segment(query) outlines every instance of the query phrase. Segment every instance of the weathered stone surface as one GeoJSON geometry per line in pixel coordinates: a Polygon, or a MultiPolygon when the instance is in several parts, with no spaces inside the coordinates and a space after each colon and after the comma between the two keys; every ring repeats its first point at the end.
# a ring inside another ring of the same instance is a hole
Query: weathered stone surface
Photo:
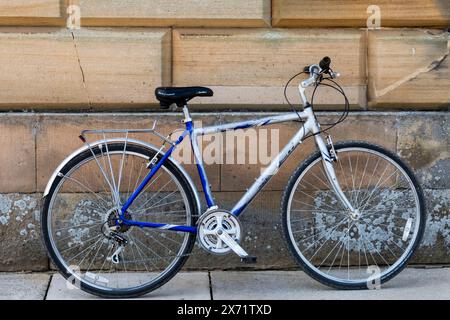
{"type": "Polygon", "coordinates": [[[415,108],[425,109],[429,108],[446,109],[450,106],[450,88],[449,37],[449,33],[437,30],[417,29],[402,29],[400,30],[381,30],[369,31],[368,52],[368,85],[369,107],[374,108],[402,108],[406,109],[415,108]]]}
{"type": "MultiPolygon", "coordinates": [[[[144,300],[209,300],[210,298],[209,281],[208,274],[204,272],[192,272],[188,273],[182,272],[176,275],[170,282],[170,284],[164,286],[146,295],[138,298],[144,300]]],[[[52,278],[47,295],[47,300],[82,300],[101,299],[98,297],[87,293],[67,283],[61,275],[55,274],[52,278]]],[[[142,282],[148,279],[149,273],[144,273],[142,274],[134,273],[128,276],[137,279],[142,278],[142,282]]]]}
{"type": "Polygon", "coordinates": [[[50,281],[50,274],[34,273],[36,274],[4,274],[0,274],[0,300],[44,300],[45,295],[50,281]]]}
{"type": "MultiPolygon", "coordinates": [[[[213,98],[201,98],[193,100],[192,104],[207,104],[237,106],[253,106],[262,104],[276,106],[284,105],[283,88],[290,75],[302,70],[305,65],[316,63],[326,54],[333,58],[333,68],[343,73],[340,82],[349,95],[350,103],[356,108],[364,108],[366,104],[365,97],[366,76],[365,71],[366,40],[364,32],[359,30],[314,30],[310,29],[300,30],[265,29],[176,29],[173,33],[173,84],[179,86],[196,84],[209,86],[217,92],[213,98]]],[[[318,95],[316,104],[331,108],[342,104],[342,97],[335,95],[328,96],[318,95]]],[[[293,101],[298,101],[298,95],[292,91],[293,101]]]]}
{"type": "Polygon", "coordinates": [[[0,3],[0,25],[64,25],[63,15],[63,11],[65,8],[64,1],[56,0],[13,0],[15,1],[2,0],[0,3]]]}
{"type": "Polygon", "coordinates": [[[219,26],[226,27],[255,27],[270,26],[271,0],[252,0],[248,1],[232,0],[225,1],[215,0],[203,0],[199,1],[187,0],[173,0],[165,1],[161,0],[151,1],[142,0],[134,1],[129,1],[115,0],[111,1],[103,0],[98,1],[78,0],[76,2],[80,7],[82,20],[81,25],[110,26],[201,26],[215,27],[219,26]]]}
{"type": "Polygon", "coordinates": [[[425,190],[424,194],[427,208],[427,214],[426,227],[423,239],[420,248],[413,259],[413,263],[433,263],[446,264],[450,263],[450,189],[445,189],[443,190],[425,190]]]}
{"type": "Polygon", "coordinates": [[[40,230],[40,195],[26,194],[19,194],[0,194],[0,271],[39,271],[48,269],[48,260],[41,241],[40,230]]]}
{"type": "Polygon", "coordinates": [[[157,102],[153,92],[156,86],[170,84],[170,32],[165,29],[84,29],[71,31],[59,29],[48,29],[36,28],[29,30],[22,28],[1,28],[0,33],[0,63],[2,67],[1,82],[9,84],[0,91],[0,108],[4,110],[27,108],[89,108],[107,106],[111,108],[126,105],[145,106],[157,102]]]}
{"type": "Polygon", "coordinates": [[[448,176],[450,165],[450,133],[449,112],[443,112],[441,113],[427,113],[427,117],[420,117],[417,113],[405,114],[397,116],[397,125],[398,135],[397,150],[400,156],[410,164],[417,174],[424,188],[435,189],[450,189],[450,180],[448,176]]]}
{"type": "Polygon", "coordinates": [[[24,193],[36,191],[35,158],[35,119],[34,115],[17,116],[6,114],[0,114],[0,144],[2,148],[2,152],[0,152],[0,193],[20,192],[24,193]]]}
{"type": "Polygon", "coordinates": [[[337,2],[328,0],[272,0],[273,5],[272,20],[274,26],[281,27],[367,27],[367,20],[373,13],[373,9],[369,6],[374,5],[379,6],[381,27],[397,27],[438,26],[447,27],[450,22],[450,6],[448,1],[444,0],[411,1],[393,0],[380,0],[375,3],[370,1],[356,1],[346,0],[337,2]]]}

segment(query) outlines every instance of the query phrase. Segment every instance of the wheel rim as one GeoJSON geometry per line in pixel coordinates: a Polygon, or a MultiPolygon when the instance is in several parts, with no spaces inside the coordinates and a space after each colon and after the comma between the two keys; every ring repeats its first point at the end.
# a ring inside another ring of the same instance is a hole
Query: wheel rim
{"type": "Polygon", "coordinates": [[[419,233],[420,219],[420,204],[418,194],[411,179],[403,168],[396,162],[382,153],[374,150],[361,147],[348,147],[338,149],[338,161],[334,166],[340,185],[353,206],[360,211],[361,217],[356,219],[343,209],[328,185],[320,156],[306,167],[295,182],[287,203],[287,229],[290,241],[296,253],[309,269],[321,277],[339,284],[362,284],[373,285],[377,279],[383,280],[386,276],[397,270],[410,255],[419,233]],[[397,208],[395,201],[406,199],[415,206],[407,209],[397,208]],[[398,220],[399,216],[395,214],[398,209],[403,210],[403,221],[398,220]],[[315,190],[312,181],[317,181],[321,187],[315,190]],[[393,185],[387,182],[395,181],[393,185]],[[404,241],[409,242],[405,247],[404,241]],[[303,197],[298,197],[297,192],[303,197]],[[383,168],[378,174],[379,168],[383,168]],[[384,163],[384,167],[379,164],[384,163]]]}
{"type": "MultiPolygon", "coordinates": [[[[111,192],[96,192],[108,188],[108,183],[95,183],[97,190],[84,180],[80,186],[80,173],[75,179],[74,175],[83,167],[85,172],[93,173],[94,157],[88,157],[69,170],[61,179],[56,187],[49,204],[47,220],[49,240],[56,258],[70,277],[70,281],[75,284],[86,284],[98,290],[107,291],[126,291],[135,290],[155,284],[168,275],[179,260],[184,258],[184,253],[189,242],[189,234],[181,234],[158,229],[144,229],[133,227],[123,233],[129,241],[122,254],[122,261],[117,266],[107,260],[117,248],[112,246],[114,242],[100,234],[101,228],[107,221],[105,217],[112,212],[114,200],[111,192]],[[88,192],[78,192],[83,196],[71,201],[64,200],[66,189],[77,188],[81,191],[83,186],[89,188],[88,192]],[[64,215],[69,217],[73,213],[72,219],[68,219],[67,223],[73,223],[59,228],[54,225],[56,220],[60,225],[65,219],[58,219],[58,208],[68,204],[73,210],[66,208],[64,215]],[[59,244],[70,238],[75,244],[71,248],[61,248],[59,244]],[[66,255],[65,249],[77,251],[78,257],[74,258],[66,255]],[[90,217],[80,215],[80,203],[83,210],[89,211],[90,217]],[[94,221],[93,216],[98,216],[100,221],[94,221]],[[67,187],[67,181],[71,181],[71,186],[67,187]],[[88,237],[95,230],[95,236],[88,237]],[[107,207],[106,203],[110,203],[112,207],[107,207]],[[161,264],[161,259],[167,263],[161,264]],[[85,209],[90,207],[90,211],[85,209]]],[[[188,198],[180,183],[164,165],[158,172],[149,184],[138,197],[130,208],[131,216],[134,220],[186,225],[191,225],[192,218],[188,198]],[[177,204],[170,202],[175,196],[177,196],[177,204]],[[157,187],[167,188],[165,193],[157,187]],[[161,217],[157,216],[162,211],[161,217]]],[[[131,151],[125,150],[108,150],[109,159],[102,163],[106,172],[111,162],[113,174],[109,175],[111,182],[115,167],[123,166],[121,185],[126,185],[119,193],[122,204],[145,176],[145,166],[150,158],[146,155],[131,151]],[[136,165],[141,169],[134,171],[136,165]],[[128,177],[126,167],[129,164],[128,177]]],[[[97,177],[104,177],[96,161],[97,177]]],[[[119,178],[116,174],[115,178],[119,186],[119,178]]],[[[107,157],[103,151],[99,156],[107,157]]]]}

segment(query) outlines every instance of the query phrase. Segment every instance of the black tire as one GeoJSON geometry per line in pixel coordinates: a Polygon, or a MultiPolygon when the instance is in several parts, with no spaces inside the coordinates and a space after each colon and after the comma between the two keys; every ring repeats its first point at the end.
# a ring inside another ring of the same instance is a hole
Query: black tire
{"type": "MultiPolygon", "coordinates": [[[[166,283],[177,274],[187,260],[192,250],[195,243],[195,234],[189,234],[186,246],[178,260],[165,275],[156,282],[131,289],[125,289],[103,290],[93,286],[86,282],[80,281],[80,289],[87,292],[101,297],[110,298],[128,298],[137,297],[153,291],[166,283]]],[[[48,227],[48,219],[49,207],[56,188],[63,178],[57,176],[48,193],[43,200],[43,207],[41,213],[41,227],[42,235],[48,255],[61,274],[67,279],[73,276],[59,259],[51,242],[50,237],[50,231],[48,227]]],[[[194,192],[185,176],[172,161],[168,159],[163,165],[178,181],[187,196],[189,209],[191,213],[191,225],[194,226],[197,220],[199,209],[195,200],[194,192]]],[[[92,157],[92,152],[88,149],[70,160],[60,171],[62,174],[66,174],[75,166],[81,162],[92,157]]],[[[151,158],[157,153],[153,150],[139,145],[128,143],[126,147],[126,151],[138,153],[151,158]]],[[[124,151],[124,143],[108,143],[108,147],[109,151],[124,151]]],[[[100,153],[99,148],[94,148],[97,157],[100,153]]]]}
{"type": "MultiPolygon", "coordinates": [[[[282,198],[281,205],[281,214],[283,235],[289,250],[293,257],[304,271],[313,278],[323,284],[334,288],[351,290],[354,289],[368,289],[367,282],[351,283],[345,283],[332,280],[323,276],[305,263],[296,250],[289,235],[288,228],[287,214],[288,208],[288,202],[296,182],[304,171],[315,161],[322,156],[318,150],[303,161],[290,178],[282,198]]],[[[426,215],[425,203],[422,190],[413,172],[405,162],[394,153],[378,145],[370,143],[358,141],[346,141],[344,142],[339,142],[335,144],[335,149],[338,154],[340,149],[353,147],[370,149],[380,153],[388,157],[400,166],[404,170],[411,180],[416,191],[419,201],[420,218],[418,234],[411,249],[401,263],[394,269],[380,278],[380,285],[386,282],[394,277],[405,268],[408,262],[412,257],[419,245],[423,236],[425,227],[426,215]]]]}

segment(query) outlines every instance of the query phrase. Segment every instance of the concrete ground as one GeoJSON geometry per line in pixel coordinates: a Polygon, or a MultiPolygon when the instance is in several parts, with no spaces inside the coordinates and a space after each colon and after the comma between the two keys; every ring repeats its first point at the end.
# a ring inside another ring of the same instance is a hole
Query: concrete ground
{"type": "MultiPolygon", "coordinates": [[[[143,299],[206,300],[215,299],[257,300],[272,299],[280,300],[299,299],[343,299],[347,300],[368,299],[386,299],[390,300],[407,299],[415,300],[428,299],[450,299],[450,267],[444,268],[408,268],[391,281],[382,286],[381,290],[344,291],[328,288],[313,280],[301,271],[241,271],[184,272],[179,274],[167,284],[161,288],[141,298],[143,299]]],[[[76,289],[71,289],[60,275],[47,273],[19,274],[4,273],[0,275],[0,299],[64,300],[69,299],[95,299],[98,298],[76,289]]]]}

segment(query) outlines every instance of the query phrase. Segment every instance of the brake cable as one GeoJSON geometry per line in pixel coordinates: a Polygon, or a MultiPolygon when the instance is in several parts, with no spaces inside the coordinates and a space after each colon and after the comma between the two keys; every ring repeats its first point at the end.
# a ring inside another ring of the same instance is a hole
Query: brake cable
{"type": "Polygon", "coordinates": [[[304,122],[304,120],[302,119],[294,105],[290,102],[287,96],[287,89],[291,81],[292,81],[300,75],[305,73],[305,71],[301,71],[303,72],[300,72],[291,77],[287,82],[284,88],[284,96],[286,101],[292,109],[297,115],[299,119],[300,122],[304,122]]]}
{"type": "MultiPolygon", "coordinates": [[[[349,101],[342,87],[335,81],[331,77],[323,77],[322,71],[316,81],[314,89],[312,95],[310,104],[313,109],[314,103],[314,98],[317,90],[319,86],[324,86],[329,87],[337,91],[343,95],[345,103],[343,112],[337,121],[333,123],[325,123],[320,125],[326,125],[329,127],[322,129],[317,133],[308,135],[303,139],[305,140],[309,138],[318,134],[326,132],[338,124],[344,121],[347,117],[349,113],[349,101]],[[334,85],[327,84],[321,82],[325,80],[333,83],[334,85]]],[[[284,96],[286,101],[299,118],[299,120],[295,120],[302,122],[304,128],[304,120],[300,116],[300,115],[295,107],[290,101],[287,96],[287,89],[290,83],[297,77],[306,72],[303,71],[296,74],[289,79],[286,84],[284,88],[284,96]]],[[[330,69],[331,73],[333,71],[330,69]]]]}

